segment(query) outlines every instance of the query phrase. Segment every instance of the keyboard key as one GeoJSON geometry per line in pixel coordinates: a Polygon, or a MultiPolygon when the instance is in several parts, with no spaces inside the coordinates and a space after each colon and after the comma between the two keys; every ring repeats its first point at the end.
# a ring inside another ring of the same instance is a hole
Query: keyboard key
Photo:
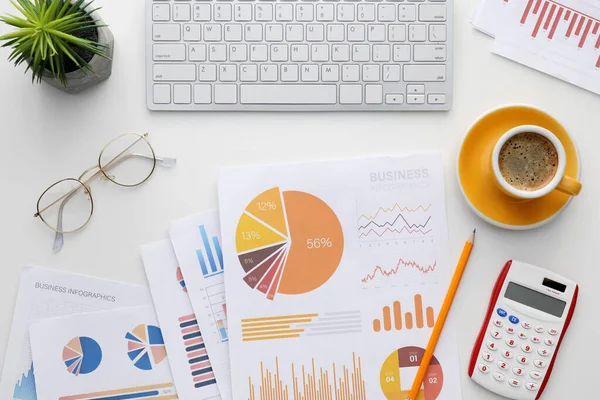
{"type": "Polygon", "coordinates": [[[271,45],[271,55],[270,60],[274,62],[283,62],[288,61],[288,45],[286,44],[273,44],[275,45],[271,45]]]}
{"type": "Polygon", "coordinates": [[[503,350],[502,352],[502,356],[507,359],[512,359],[512,358],[514,355],[511,351],[507,350],[503,350]]]}
{"type": "Polygon", "coordinates": [[[286,82],[297,82],[299,78],[299,68],[297,64],[285,64],[281,66],[281,81],[286,82]]]}
{"type": "Polygon", "coordinates": [[[510,347],[514,347],[513,348],[517,346],[517,344],[516,340],[511,338],[507,338],[506,340],[506,344],[510,347]]]}
{"type": "Polygon", "coordinates": [[[221,25],[219,24],[204,24],[204,41],[209,42],[217,42],[221,41],[222,37],[221,32],[221,25]]]}
{"type": "Polygon", "coordinates": [[[317,5],[317,21],[320,21],[329,22],[334,20],[334,5],[332,4],[322,3],[317,5]]]}
{"type": "Polygon", "coordinates": [[[509,381],[508,381],[511,386],[515,387],[519,387],[521,383],[519,380],[515,379],[509,379],[509,381]]]}
{"type": "Polygon", "coordinates": [[[154,104],[171,104],[171,86],[168,84],[154,84],[153,87],[153,100],[154,104]]]}
{"type": "Polygon", "coordinates": [[[527,382],[525,385],[526,388],[531,391],[536,391],[539,387],[539,385],[537,383],[527,382]]]}
{"type": "Polygon", "coordinates": [[[430,61],[441,62],[446,61],[446,45],[414,45],[414,61],[419,62],[425,62],[430,61]]]}
{"type": "Polygon", "coordinates": [[[237,81],[237,65],[233,64],[221,64],[219,67],[219,80],[222,82],[233,82],[237,81]]]}
{"type": "Polygon", "coordinates": [[[233,104],[237,103],[237,85],[233,84],[215,84],[214,87],[214,98],[216,104],[233,104]]]}
{"type": "Polygon", "coordinates": [[[495,351],[497,350],[497,346],[496,342],[492,341],[487,341],[486,345],[488,349],[493,350],[491,351],[495,351]]]}
{"type": "Polygon", "coordinates": [[[533,350],[533,348],[529,345],[526,344],[521,346],[522,351],[526,353],[531,353],[533,350]]]}
{"type": "Polygon", "coordinates": [[[342,3],[337,5],[337,21],[346,22],[351,22],[355,20],[355,8],[354,4],[344,3],[342,3]]]}
{"type": "Polygon", "coordinates": [[[191,20],[191,5],[189,4],[174,4],[173,7],[173,21],[182,22],[186,22],[191,20]]]}
{"type": "Polygon", "coordinates": [[[170,21],[170,5],[168,4],[153,4],[153,21],[162,22],[166,22],[170,21]]]}
{"type": "Polygon", "coordinates": [[[559,331],[557,329],[553,328],[550,328],[549,327],[548,332],[550,335],[555,336],[559,334],[559,331]]]}
{"type": "Polygon", "coordinates": [[[498,367],[502,370],[508,370],[510,367],[507,362],[501,360],[497,362],[498,367]]]}
{"type": "Polygon", "coordinates": [[[409,45],[394,45],[393,48],[393,61],[400,62],[409,62],[411,59],[411,46],[409,45]]]}
{"type": "Polygon", "coordinates": [[[531,378],[536,379],[534,380],[539,380],[543,378],[544,374],[543,372],[537,371],[531,371],[529,374],[531,378]]]}
{"type": "Polygon", "coordinates": [[[192,87],[188,84],[174,84],[173,87],[173,102],[176,104],[191,104],[191,93],[192,87]]]}
{"type": "Polygon", "coordinates": [[[416,21],[416,6],[414,5],[399,5],[398,8],[398,21],[403,22],[412,22],[416,21]]]}
{"type": "Polygon", "coordinates": [[[548,349],[543,349],[542,348],[538,349],[537,353],[543,357],[547,357],[551,355],[551,351],[548,349]]]}
{"type": "Polygon", "coordinates": [[[510,316],[509,317],[509,321],[513,324],[518,324],[520,320],[519,319],[518,317],[512,315],[510,316]]]}
{"type": "Polygon", "coordinates": [[[311,45],[311,60],[316,62],[320,62],[329,61],[329,45],[325,44],[321,45],[313,45],[315,44],[311,45]]]}
{"type": "Polygon", "coordinates": [[[153,44],[153,61],[186,61],[186,46],[183,44],[153,44]]]}
{"type": "Polygon", "coordinates": [[[514,367],[513,369],[513,373],[517,376],[521,376],[525,374],[525,372],[522,368],[518,367],[514,367]]]}
{"type": "Polygon", "coordinates": [[[252,85],[242,84],[240,87],[240,99],[242,104],[336,104],[337,100],[337,85],[306,85],[252,85]]]}
{"type": "Polygon", "coordinates": [[[548,361],[540,360],[535,360],[534,363],[535,367],[542,369],[547,367],[546,366],[548,365],[548,361]]]}
{"type": "Polygon", "coordinates": [[[406,41],[406,25],[397,25],[392,24],[388,25],[388,40],[392,42],[402,42],[406,41]]]}
{"type": "Polygon", "coordinates": [[[425,102],[425,96],[423,95],[407,95],[407,104],[424,104],[425,102]]]}
{"type": "Polygon", "coordinates": [[[425,42],[427,39],[427,27],[426,25],[418,24],[412,24],[410,25],[409,26],[409,33],[408,35],[409,41],[414,42],[425,42]]]}
{"type": "Polygon", "coordinates": [[[153,24],[153,41],[181,41],[181,26],[178,24],[153,24]]]}
{"type": "Polygon", "coordinates": [[[349,24],[348,27],[348,34],[347,34],[349,43],[350,42],[361,42],[365,40],[365,25],[361,24],[349,24]]]}
{"type": "Polygon", "coordinates": [[[278,79],[278,68],[277,64],[262,64],[260,67],[260,80],[263,82],[276,82],[278,79]]]}
{"type": "Polygon", "coordinates": [[[267,61],[268,59],[268,48],[266,44],[254,44],[250,46],[250,61],[254,61],[256,62],[263,61],[267,61]]]}
{"type": "Polygon", "coordinates": [[[331,24],[327,26],[327,40],[331,42],[339,42],[344,41],[344,36],[345,26],[341,24],[331,24]]]}
{"type": "Polygon", "coordinates": [[[196,81],[196,66],[193,64],[155,64],[153,67],[153,77],[154,81],[196,81]]]}
{"type": "Polygon", "coordinates": [[[244,22],[253,20],[252,19],[252,5],[250,4],[242,4],[244,3],[235,5],[235,13],[234,17],[235,21],[244,21],[244,22]]]}
{"type": "Polygon", "coordinates": [[[531,329],[531,324],[527,322],[523,321],[521,324],[521,326],[525,329],[531,329]]]}
{"type": "Polygon", "coordinates": [[[217,21],[231,21],[232,19],[232,8],[231,4],[225,3],[216,3],[218,4],[214,4],[214,20],[217,21]]]}
{"type": "Polygon", "coordinates": [[[513,326],[507,326],[506,325],[505,330],[507,333],[512,335],[513,334],[517,331],[516,330],[513,326]]]}
{"type": "Polygon", "coordinates": [[[325,64],[320,68],[322,69],[321,74],[321,80],[324,82],[335,82],[339,81],[339,65],[337,64],[325,64]]]}
{"type": "Polygon", "coordinates": [[[246,24],[245,27],[245,41],[250,42],[258,42],[262,41],[263,37],[263,28],[261,24],[246,24]]]}
{"type": "Polygon", "coordinates": [[[392,4],[379,4],[378,7],[378,21],[385,22],[391,22],[396,20],[396,5],[392,4]]]}
{"type": "Polygon", "coordinates": [[[546,339],[544,342],[546,345],[551,347],[555,345],[556,341],[553,339],[546,339]]]}
{"type": "Polygon", "coordinates": [[[184,24],[183,29],[183,40],[186,41],[194,41],[196,42],[201,40],[201,28],[200,24],[184,24]]]}
{"type": "MultiPolygon", "coordinates": [[[[481,356],[483,360],[489,362],[493,362],[494,360],[494,358],[490,353],[486,352],[482,352],[482,354],[481,356]]],[[[408,97],[410,97],[409,95],[408,97]]]]}
{"type": "Polygon", "coordinates": [[[493,375],[494,379],[499,382],[503,382],[505,380],[505,376],[502,374],[498,372],[494,372],[493,375]]]}
{"type": "Polygon", "coordinates": [[[445,42],[447,39],[447,29],[446,25],[439,25],[431,24],[429,27],[429,41],[432,42],[445,42]]]}
{"type": "Polygon", "coordinates": [[[407,94],[413,94],[411,95],[418,94],[425,94],[425,86],[423,85],[408,85],[407,88],[407,94]]]}
{"type": "Polygon", "coordinates": [[[402,94],[386,94],[386,104],[403,104],[404,102],[404,95],[402,94]]]}
{"type": "Polygon", "coordinates": [[[446,80],[446,65],[404,65],[404,80],[407,82],[442,82],[446,80]]]}
{"type": "Polygon", "coordinates": [[[380,66],[376,64],[364,64],[362,70],[362,80],[366,82],[376,82],[380,80],[380,66]]]}
{"type": "Polygon", "coordinates": [[[383,66],[383,80],[386,82],[399,82],[401,77],[400,68],[400,66],[395,64],[388,64],[383,66]]]}
{"type": "Polygon", "coordinates": [[[255,15],[256,21],[267,22],[269,22],[273,20],[273,5],[271,4],[256,4],[255,9],[255,15]]]}
{"type": "Polygon", "coordinates": [[[299,44],[297,45],[292,45],[291,48],[291,60],[297,62],[304,62],[309,60],[309,46],[305,44],[299,44]]]}
{"type": "Polygon", "coordinates": [[[350,46],[346,44],[340,44],[338,45],[333,45],[332,48],[332,61],[345,62],[349,61],[350,59],[350,46]]]}
{"type": "Polygon", "coordinates": [[[276,4],[275,13],[275,17],[276,21],[283,21],[287,22],[293,20],[293,5],[291,4],[282,3],[278,3],[276,4]]]}
{"type": "Polygon", "coordinates": [[[314,5],[310,4],[297,4],[296,7],[296,21],[303,22],[312,22],[314,19],[314,5]]]}
{"type": "Polygon", "coordinates": [[[211,85],[205,84],[198,84],[194,86],[194,104],[210,104],[212,101],[212,89],[211,85]]]}
{"type": "Polygon", "coordinates": [[[478,367],[479,371],[480,371],[485,374],[489,373],[489,367],[487,365],[483,364],[479,364],[478,367]]]}
{"type": "Polygon", "coordinates": [[[256,82],[258,79],[258,66],[255,64],[244,64],[240,65],[240,81],[245,82],[256,82]]]}
{"type": "Polygon", "coordinates": [[[279,24],[267,24],[265,27],[265,40],[268,42],[278,42],[283,41],[283,25],[279,24]]]}
{"type": "Polygon", "coordinates": [[[286,27],[286,41],[291,42],[300,42],[304,40],[304,29],[303,25],[297,24],[287,24],[286,27]]]}
{"type": "Polygon", "coordinates": [[[381,104],[383,101],[383,85],[365,85],[365,104],[381,104]]]}
{"type": "Polygon", "coordinates": [[[305,27],[307,27],[306,38],[307,41],[312,42],[316,42],[323,41],[324,39],[324,25],[320,24],[309,24],[305,27]]]}
{"type": "Polygon", "coordinates": [[[381,44],[383,45],[373,45],[372,54],[373,61],[380,62],[386,62],[390,61],[391,53],[390,45],[386,44],[381,44]]]}
{"type": "Polygon", "coordinates": [[[198,66],[199,78],[199,80],[202,81],[212,82],[216,81],[217,73],[217,66],[213,64],[202,64],[198,66]]]}
{"type": "Polygon", "coordinates": [[[375,21],[375,5],[373,4],[359,4],[357,8],[357,17],[358,21],[363,22],[368,22],[375,21]]]}
{"type": "Polygon", "coordinates": [[[362,85],[346,85],[342,84],[340,87],[340,104],[362,104],[362,85]]]}
{"type": "Polygon", "coordinates": [[[527,365],[529,363],[529,359],[526,357],[522,355],[519,355],[517,358],[517,360],[520,364],[525,365],[527,365]]]}
{"type": "Polygon", "coordinates": [[[427,5],[423,4],[419,6],[419,20],[425,22],[443,22],[447,20],[447,9],[446,5],[427,5]]]}
{"type": "Polygon", "coordinates": [[[528,337],[528,335],[523,332],[519,332],[518,337],[523,340],[527,339],[528,337]]]}
{"type": "Polygon", "coordinates": [[[540,325],[536,326],[535,325],[534,331],[535,329],[535,332],[539,333],[543,333],[545,330],[546,329],[542,326],[538,326],[540,325]]]}
{"type": "Polygon", "coordinates": [[[224,44],[212,44],[208,46],[208,56],[209,60],[215,62],[219,62],[226,61],[227,59],[227,46],[224,44]]]}
{"type": "MultiPolygon", "coordinates": [[[[502,337],[502,333],[500,331],[496,330],[491,330],[489,335],[495,339],[501,339],[502,337]]],[[[406,82],[406,78],[405,76],[405,80],[406,82]]]]}
{"type": "Polygon", "coordinates": [[[236,62],[243,62],[247,61],[247,45],[245,44],[233,44],[229,46],[229,61],[236,62]]]}
{"type": "Polygon", "coordinates": [[[301,81],[306,82],[317,82],[319,79],[319,66],[316,64],[303,64],[300,66],[301,72],[301,81]]]}
{"type": "Polygon", "coordinates": [[[347,82],[357,82],[359,81],[360,69],[359,65],[351,64],[349,65],[343,65],[342,68],[342,81],[347,82]]]}
{"type": "Polygon", "coordinates": [[[386,32],[386,28],[385,25],[381,24],[369,24],[367,29],[368,33],[368,41],[375,42],[381,42],[385,41],[386,32]]]}
{"type": "Polygon", "coordinates": [[[242,29],[243,29],[241,24],[226,24],[224,28],[224,40],[228,42],[238,42],[242,41],[242,29]]]}

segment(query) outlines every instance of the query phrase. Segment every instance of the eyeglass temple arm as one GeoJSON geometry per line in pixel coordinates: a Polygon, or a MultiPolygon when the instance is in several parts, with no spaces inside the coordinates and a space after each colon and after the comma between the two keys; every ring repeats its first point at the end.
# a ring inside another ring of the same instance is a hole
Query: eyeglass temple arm
{"type": "MultiPolygon", "coordinates": [[[[79,187],[66,194],[59,207],[57,227],[53,249],[56,253],[62,249],[64,242],[64,235],[62,232],[62,218],[65,205],[81,188],[79,187]]],[[[109,169],[118,165],[131,157],[140,157],[146,159],[154,159],[163,166],[169,168],[176,164],[176,158],[166,157],[154,157],[142,154],[133,153],[122,156],[118,159],[112,159],[112,164],[105,168],[109,169]]],[[[81,182],[81,179],[89,172],[96,168],[100,168],[96,164],[87,169],[80,175],[79,180],[85,187],[89,194],[91,191],[88,184],[102,173],[101,169],[85,181],[81,182]]],[[[54,202],[39,212],[38,215],[61,200],[59,199],[54,202]]]]}

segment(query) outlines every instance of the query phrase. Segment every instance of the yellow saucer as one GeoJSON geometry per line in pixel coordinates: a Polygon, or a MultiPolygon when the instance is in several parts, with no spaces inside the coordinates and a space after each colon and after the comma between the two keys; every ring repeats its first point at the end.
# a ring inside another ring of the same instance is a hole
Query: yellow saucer
{"type": "Polygon", "coordinates": [[[561,212],[572,200],[571,196],[555,191],[541,198],[533,200],[519,200],[505,194],[497,187],[491,165],[491,154],[498,139],[509,130],[519,125],[538,125],[551,131],[560,139],[566,151],[567,158],[566,175],[579,179],[580,161],[576,146],[564,127],[550,115],[532,106],[524,105],[508,105],[489,111],[478,119],[466,133],[460,148],[457,163],[457,172],[459,184],[466,200],[475,213],[490,224],[507,229],[519,230],[532,229],[546,224],[561,212]]]}

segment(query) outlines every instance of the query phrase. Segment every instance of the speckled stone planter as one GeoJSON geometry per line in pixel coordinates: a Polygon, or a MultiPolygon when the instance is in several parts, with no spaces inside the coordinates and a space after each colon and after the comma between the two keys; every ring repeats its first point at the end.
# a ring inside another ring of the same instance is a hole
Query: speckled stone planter
{"type": "MultiPolygon", "coordinates": [[[[43,81],[56,88],[65,92],[72,94],[78,93],[109,78],[112,72],[114,45],[114,36],[108,27],[98,28],[98,42],[103,45],[107,46],[105,54],[109,59],[95,55],[89,63],[95,73],[85,73],[79,70],[67,74],[68,86],[65,88],[59,80],[55,79],[50,71],[45,71],[42,77],[43,81]]],[[[91,15],[98,26],[106,25],[98,13],[94,11],[91,15]]]]}

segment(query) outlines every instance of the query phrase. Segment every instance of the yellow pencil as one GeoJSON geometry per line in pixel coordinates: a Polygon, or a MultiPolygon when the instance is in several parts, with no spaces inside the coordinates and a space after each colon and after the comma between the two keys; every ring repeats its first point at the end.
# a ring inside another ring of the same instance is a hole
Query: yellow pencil
{"type": "Polygon", "coordinates": [[[464,248],[460,257],[457,267],[436,322],[424,355],[410,392],[406,400],[416,400],[427,371],[438,341],[462,277],[473,248],[476,229],[472,234],[465,244],[464,248]]]}

